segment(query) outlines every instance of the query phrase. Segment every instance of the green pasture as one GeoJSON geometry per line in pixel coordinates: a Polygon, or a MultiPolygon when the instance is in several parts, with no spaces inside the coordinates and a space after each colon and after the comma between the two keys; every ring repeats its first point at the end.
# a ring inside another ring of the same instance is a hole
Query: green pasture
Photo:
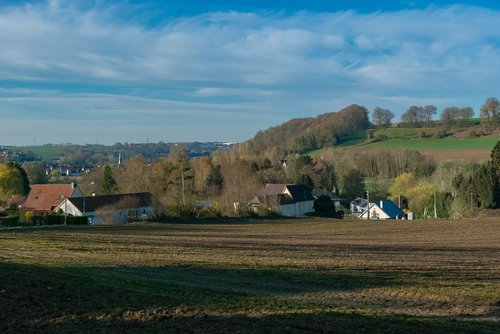
{"type": "Polygon", "coordinates": [[[458,139],[454,138],[434,139],[425,139],[403,140],[391,139],[367,144],[362,146],[373,148],[380,148],[389,149],[393,148],[422,149],[448,149],[452,150],[463,149],[486,149],[491,150],[500,139],[500,137],[490,136],[486,136],[484,137],[470,138],[458,139]]]}
{"type": "Polygon", "coordinates": [[[69,150],[63,146],[41,145],[43,146],[5,146],[2,148],[15,152],[21,152],[25,153],[32,152],[43,160],[57,160],[69,150]]]}

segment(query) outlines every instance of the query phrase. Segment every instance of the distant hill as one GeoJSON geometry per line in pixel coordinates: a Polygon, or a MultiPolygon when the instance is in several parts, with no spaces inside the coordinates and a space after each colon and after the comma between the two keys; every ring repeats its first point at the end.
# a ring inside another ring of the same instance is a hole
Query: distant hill
{"type": "Polygon", "coordinates": [[[166,143],[162,142],[159,143],[118,143],[111,145],[87,145],[63,144],[49,144],[34,146],[0,146],[0,156],[5,160],[13,161],[19,163],[30,161],[60,161],[61,163],[92,166],[101,163],[117,160],[119,153],[124,161],[136,155],[141,155],[147,160],[152,160],[168,156],[172,146],[182,145],[189,157],[208,156],[214,151],[219,149],[232,147],[234,143],[210,142],[166,143]]]}
{"type": "Polygon", "coordinates": [[[303,153],[329,146],[333,146],[352,139],[352,135],[369,128],[370,126],[367,109],[361,106],[353,104],[337,112],[326,113],[315,117],[293,119],[280,125],[258,132],[255,137],[247,142],[247,146],[257,152],[270,148],[275,148],[283,152],[291,151],[303,153]]]}

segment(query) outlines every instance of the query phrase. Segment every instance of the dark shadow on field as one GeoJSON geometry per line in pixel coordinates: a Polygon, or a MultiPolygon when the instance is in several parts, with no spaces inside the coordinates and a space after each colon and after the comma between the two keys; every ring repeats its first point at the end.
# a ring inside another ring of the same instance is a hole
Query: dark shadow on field
{"type": "Polygon", "coordinates": [[[190,230],[194,225],[198,225],[207,231],[206,225],[214,225],[215,228],[219,226],[221,227],[235,225],[263,224],[276,223],[276,222],[291,223],[299,221],[303,222],[305,218],[274,216],[276,217],[169,217],[159,218],[151,222],[134,222],[126,224],[100,225],[70,225],[66,226],[60,225],[31,226],[31,225],[6,228],[0,228],[0,233],[21,233],[36,230],[37,232],[45,230],[50,231],[90,231],[94,230],[105,231],[118,231],[122,232],[133,231],[143,231],[147,232],[162,231],[173,229],[177,226],[182,229],[182,225],[190,226],[190,230]]]}
{"type": "Polygon", "coordinates": [[[90,267],[48,267],[0,262],[0,333],[7,333],[88,333],[184,332],[193,333],[350,333],[356,332],[385,333],[445,333],[493,332],[500,327],[499,323],[474,320],[462,321],[455,319],[382,315],[374,313],[367,315],[345,308],[327,307],[300,300],[280,298],[292,294],[304,294],[317,291],[349,291],[370,287],[392,287],[397,283],[378,274],[360,273],[356,276],[343,273],[240,269],[226,269],[174,266],[156,268],[118,267],[114,268],[90,267]]]}

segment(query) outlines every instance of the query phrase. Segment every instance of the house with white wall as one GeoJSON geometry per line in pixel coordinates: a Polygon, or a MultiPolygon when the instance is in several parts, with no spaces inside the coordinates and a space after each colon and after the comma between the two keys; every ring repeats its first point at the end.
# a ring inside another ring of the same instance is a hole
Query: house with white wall
{"type": "Polygon", "coordinates": [[[266,184],[264,192],[264,196],[256,196],[249,204],[251,208],[255,211],[260,207],[264,206],[276,211],[279,214],[290,217],[304,216],[305,214],[314,212],[314,198],[311,193],[311,189],[307,186],[303,184],[266,184]]]}
{"type": "Polygon", "coordinates": [[[380,220],[393,219],[403,219],[405,215],[402,209],[399,208],[395,203],[390,200],[382,200],[370,204],[359,216],[360,219],[380,220]]]}
{"type": "Polygon", "coordinates": [[[99,224],[104,223],[106,219],[116,223],[123,223],[130,219],[142,219],[153,216],[152,195],[146,192],[144,193],[135,193],[112,195],[105,195],[73,198],[69,198],[62,202],[56,209],[56,211],[61,210],[63,213],[74,216],[87,216],[90,224],[99,224]]]}

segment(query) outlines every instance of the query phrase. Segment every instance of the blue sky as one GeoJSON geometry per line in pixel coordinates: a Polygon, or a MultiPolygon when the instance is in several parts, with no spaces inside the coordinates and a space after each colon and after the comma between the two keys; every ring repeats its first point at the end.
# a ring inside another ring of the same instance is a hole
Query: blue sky
{"type": "Polygon", "coordinates": [[[477,112],[486,98],[500,95],[500,2],[494,1],[326,1],[260,1],[152,1],[15,1],[7,0],[0,3],[0,145],[28,145],[34,143],[92,143],[111,144],[117,142],[242,141],[250,138],[258,131],[297,117],[307,117],[338,110],[352,103],[364,105],[370,110],[377,106],[391,109],[398,116],[412,105],[435,104],[439,110],[447,106],[471,106],[477,112]]]}

